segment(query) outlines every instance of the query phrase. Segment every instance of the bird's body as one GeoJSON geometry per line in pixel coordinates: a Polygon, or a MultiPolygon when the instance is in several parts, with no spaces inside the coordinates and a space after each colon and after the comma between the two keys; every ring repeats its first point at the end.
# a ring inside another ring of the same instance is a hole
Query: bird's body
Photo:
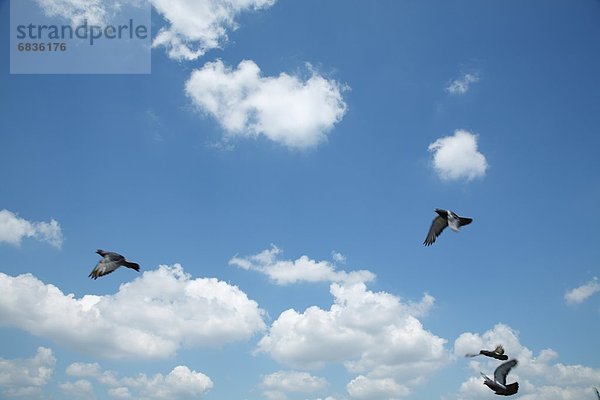
{"type": "Polygon", "coordinates": [[[433,244],[437,238],[447,226],[457,233],[462,226],[470,224],[473,220],[470,218],[462,217],[450,210],[435,209],[435,212],[439,215],[434,218],[432,222],[424,243],[425,246],[429,246],[433,244]]]}
{"type": "Polygon", "coordinates": [[[483,355],[494,358],[500,360],[508,360],[508,356],[504,354],[504,350],[502,346],[498,345],[493,351],[485,350],[480,350],[480,352],[475,354],[466,354],[466,357],[474,357],[479,355],[483,355]]]}
{"type": "Polygon", "coordinates": [[[492,390],[498,395],[509,396],[517,393],[519,388],[518,381],[507,385],[506,382],[506,378],[511,369],[518,364],[517,360],[513,359],[505,362],[496,368],[494,372],[494,381],[481,372],[481,374],[484,379],[484,385],[488,386],[492,390]]]}
{"type": "Polygon", "coordinates": [[[133,269],[139,272],[139,264],[130,262],[126,260],[123,256],[117,253],[113,252],[109,252],[99,249],[95,252],[101,256],[102,258],[88,276],[93,279],[109,274],[121,266],[133,269]]]}
{"type": "Polygon", "coordinates": [[[499,354],[493,351],[483,350],[481,350],[479,354],[494,358],[500,360],[508,360],[508,356],[503,354],[499,354]]]}

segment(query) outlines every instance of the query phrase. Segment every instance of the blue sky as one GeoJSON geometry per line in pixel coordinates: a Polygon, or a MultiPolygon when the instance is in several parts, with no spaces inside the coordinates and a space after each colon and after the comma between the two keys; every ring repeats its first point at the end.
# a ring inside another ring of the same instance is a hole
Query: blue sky
{"type": "MultiPolygon", "coordinates": [[[[600,1],[328,1],[240,0],[192,2],[152,0],[151,74],[10,74],[8,56],[0,66],[0,398],[353,400],[358,399],[487,399],[495,397],[478,373],[492,374],[497,362],[462,355],[501,344],[520,364],[508,377],[521,383],[516,399],[594,399],[593,386],[600,386],[598,232],[600,117],[600,1]],[[458,233],[446,229],[431,248],[422,245],[436,208],[450,209],[475,220],[458,233]],[[98,261],[97,248],[119,252],[142,266],[140,275],[124,268],[94,281],[86,277],[98,261]]],[[[98,0],[85,7],[75,1],[35,0],[41,11],[72,25],[84,18],[109,24],[116,2],[98,0]]],[[[10,2],[0,2],[2,52],[10,54],[10,2]]]]}

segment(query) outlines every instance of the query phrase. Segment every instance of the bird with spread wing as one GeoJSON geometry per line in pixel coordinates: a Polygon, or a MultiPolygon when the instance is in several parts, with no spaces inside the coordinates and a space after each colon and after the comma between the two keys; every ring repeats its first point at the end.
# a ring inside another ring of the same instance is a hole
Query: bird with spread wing
{"type": "Polygon", "coordinates": [[[472,218],[462,217],[453,212],[454,211],[439,209],[434,210],[438,214],[433,220],[424,242],[425,247],[433,244],[437,238],[448,225],[453,231],[458,232],[461,227],[469,224],[472,222],[472,218]]]}
{"type": "Polygon", "coordinates": [[[483,355],[494,358],[500,360],[508,360],[508,356],[504,353],[504,349],[502,345],[498,345],[493,351],[486,350],[482,350],[481,349],[479,353],[469,354],[464,355],[467,357],[474,357],[479,355],[483,355]]]}
{"type": "Polygon", "coordinates": [[[484,385],[488,386],[492,390],[498,395],[509,396],[517,393],[519,388],[518,381],[507,385],[506,382],[506,378],[511,369],[517,365],[518,363],[516,359],[512,359],[503,363],[495,369],[494,374],[494,381],[487,376],[481,372],[484,379],[484,385]]]}
{"type": "Polygon", "coordinates": [[[117,253],[113,252],[109,252],[99,249],[95,252],[100,255],[102,258],[88,276],[94,280],[100,277],[111,273],[121,266],[133,269],[138,272],[140,268],[139,264],[127,261],[123,256],[117,253]]]}

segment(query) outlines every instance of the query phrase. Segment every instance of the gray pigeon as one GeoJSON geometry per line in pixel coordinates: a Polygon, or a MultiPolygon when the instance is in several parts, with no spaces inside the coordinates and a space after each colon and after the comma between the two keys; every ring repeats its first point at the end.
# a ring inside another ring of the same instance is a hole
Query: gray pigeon
{"type": "Polygon", "coordinates": [[[494,374],[494,380],[492,380],[488,377],[485,374],[481,373],[484,379],[484,384],[494,391],[498,395],[509,396],[517,393],[519,388],[518,382],[515,382],[508,385],[506,383],[506,378],[511,369],[517,365],[518,363],[516,359],[512,359],[503,363],[495,369],[494,374]]]}
{"type": "Polygon", "coordinates": [[[424,243],[425,246],[429,246],[433,244],[444,229],[448,226],[454,231],[458,232],[461,226],[467,225],[472,222],[472,218],[461,217],[452,211],[449,210],[435,209],[435,211],[438,215],[433,220],[424,243]]]}
{"type": "Polygon", "coordinates": [[[500,360],[508,360],[508,356],[504,354],[504,349],[502,345],[498,345],[493,351],[485,350],[480,350],[480,352],[475,354],[466,354],[466,357],[474,357],[479,355],[483,355],[494,358],[500,360]]]}
{"type": "Polygon", "coordinates": [[[98,263],[88,276],[95,280],[99,277],[106,275],[112,272],[121,266],[133,269],[139,272],[139,264],[130,262],[126,260],[123,256],[117,253],[113,252],[109,252],[99,249],[95,252],[103,257],[98,263]]]}

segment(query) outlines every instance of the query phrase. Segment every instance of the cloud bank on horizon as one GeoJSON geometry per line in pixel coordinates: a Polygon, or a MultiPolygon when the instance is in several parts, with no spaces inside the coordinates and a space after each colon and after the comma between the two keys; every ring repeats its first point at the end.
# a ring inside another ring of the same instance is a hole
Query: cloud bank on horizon
{"type": "MultiPolygon", "coordinates": [[[[481,334],[464,331],[454,342],[452,349],[446,348],[447,340],[425,329],[420,319],[430,314],[435,299],[427,293],[419,302],[406,302],[391,293],[370,291],[363,282],[330,283],[330,292],[334,300],[328,310],[313,305],[302,312],[291,309],[285,310],[266,328],[259,305],[237,288],[211,278],[192,278],[178,265],[171,267],[161,266],[124,285],[113,295],[97,296],[87,295],[79,299],[63,294],[57,287],[45,284],[29,274],[13,277],[0,273],[0,288],[4,294],[0,300],[0,325],[16,327],[65,347],[73,346],[103,358],[161,358],[172,355],[181,346],[216,346],[235,341],[247,341],[257,333],[265,333],[257,342],[255,354],[266,354],[281,365],[293,368],[263,375],[258,385],[266,399],[283,399],[292,394],[316,395],[326,393],[330,385],[318,372],[327,365],[341,365],[351,377],[346,386],[347,395],[354,399],[407,397],[437,371],[464,360],[464,355],[502,343],[509,357],[520,360],[513,377],[521,383],[521,397],[528,399],[544,397],[550,400],[572,399],[585,395],[591,386],[600,379],[600,369],[557,362],[558,352],[546,348],[537,355],[520,343],[518,331],[502,323],[481,334]],[[136,335],[136,342],[127,341],[125,335],[136,335]],[[135,310],[128,311],[128,303],[136,304],[135,310]],[[159,324],[155,315],[164,315],[159,324]],[[163,324],[167,316],[172,322],[163,324]]],[[[103,369],[99,363],[72,362],[64,371],[71,380],[59,384],[60,391],[71,396],[92,396],[98,386],[114,397],[177,398],[184,399],[202,396],[216,385],[210,376],[183,365],[175,366],[170,373],[120,378],[117,372],[103,369]]],[[[0,359],[0,387],[7,396],[39,396],[49,382],[57,363],[51,349],[40,347],[36,355],[28,359],[0,359]]],[[[479,371],[493,371],[495,360],[472,359],[467,363],[472,374],[461,384],[458,392],[446,394],[448,399],[482,400],[490,396],[478,375],[479,371]]]]}
{"type": "Polygon", "coordinates": [[[192,279],[179,264],[171,266],[161,266],[120,287],[118,292],[112,295],[86,295],[78,299],[71,294],[65,294],[53,284],[45,284],[29,273],[13,277],[0,272],[0,289],[3,295],[0,301],[0,325],[15,327],[41,337],[49,338],[63,345],[106,358],[138,358],[147,359],[173,357],[182,346],[216,346],[247,339],[253,335],[264,330],[263,311],[238,288],[213,278],[192,279]]]}

